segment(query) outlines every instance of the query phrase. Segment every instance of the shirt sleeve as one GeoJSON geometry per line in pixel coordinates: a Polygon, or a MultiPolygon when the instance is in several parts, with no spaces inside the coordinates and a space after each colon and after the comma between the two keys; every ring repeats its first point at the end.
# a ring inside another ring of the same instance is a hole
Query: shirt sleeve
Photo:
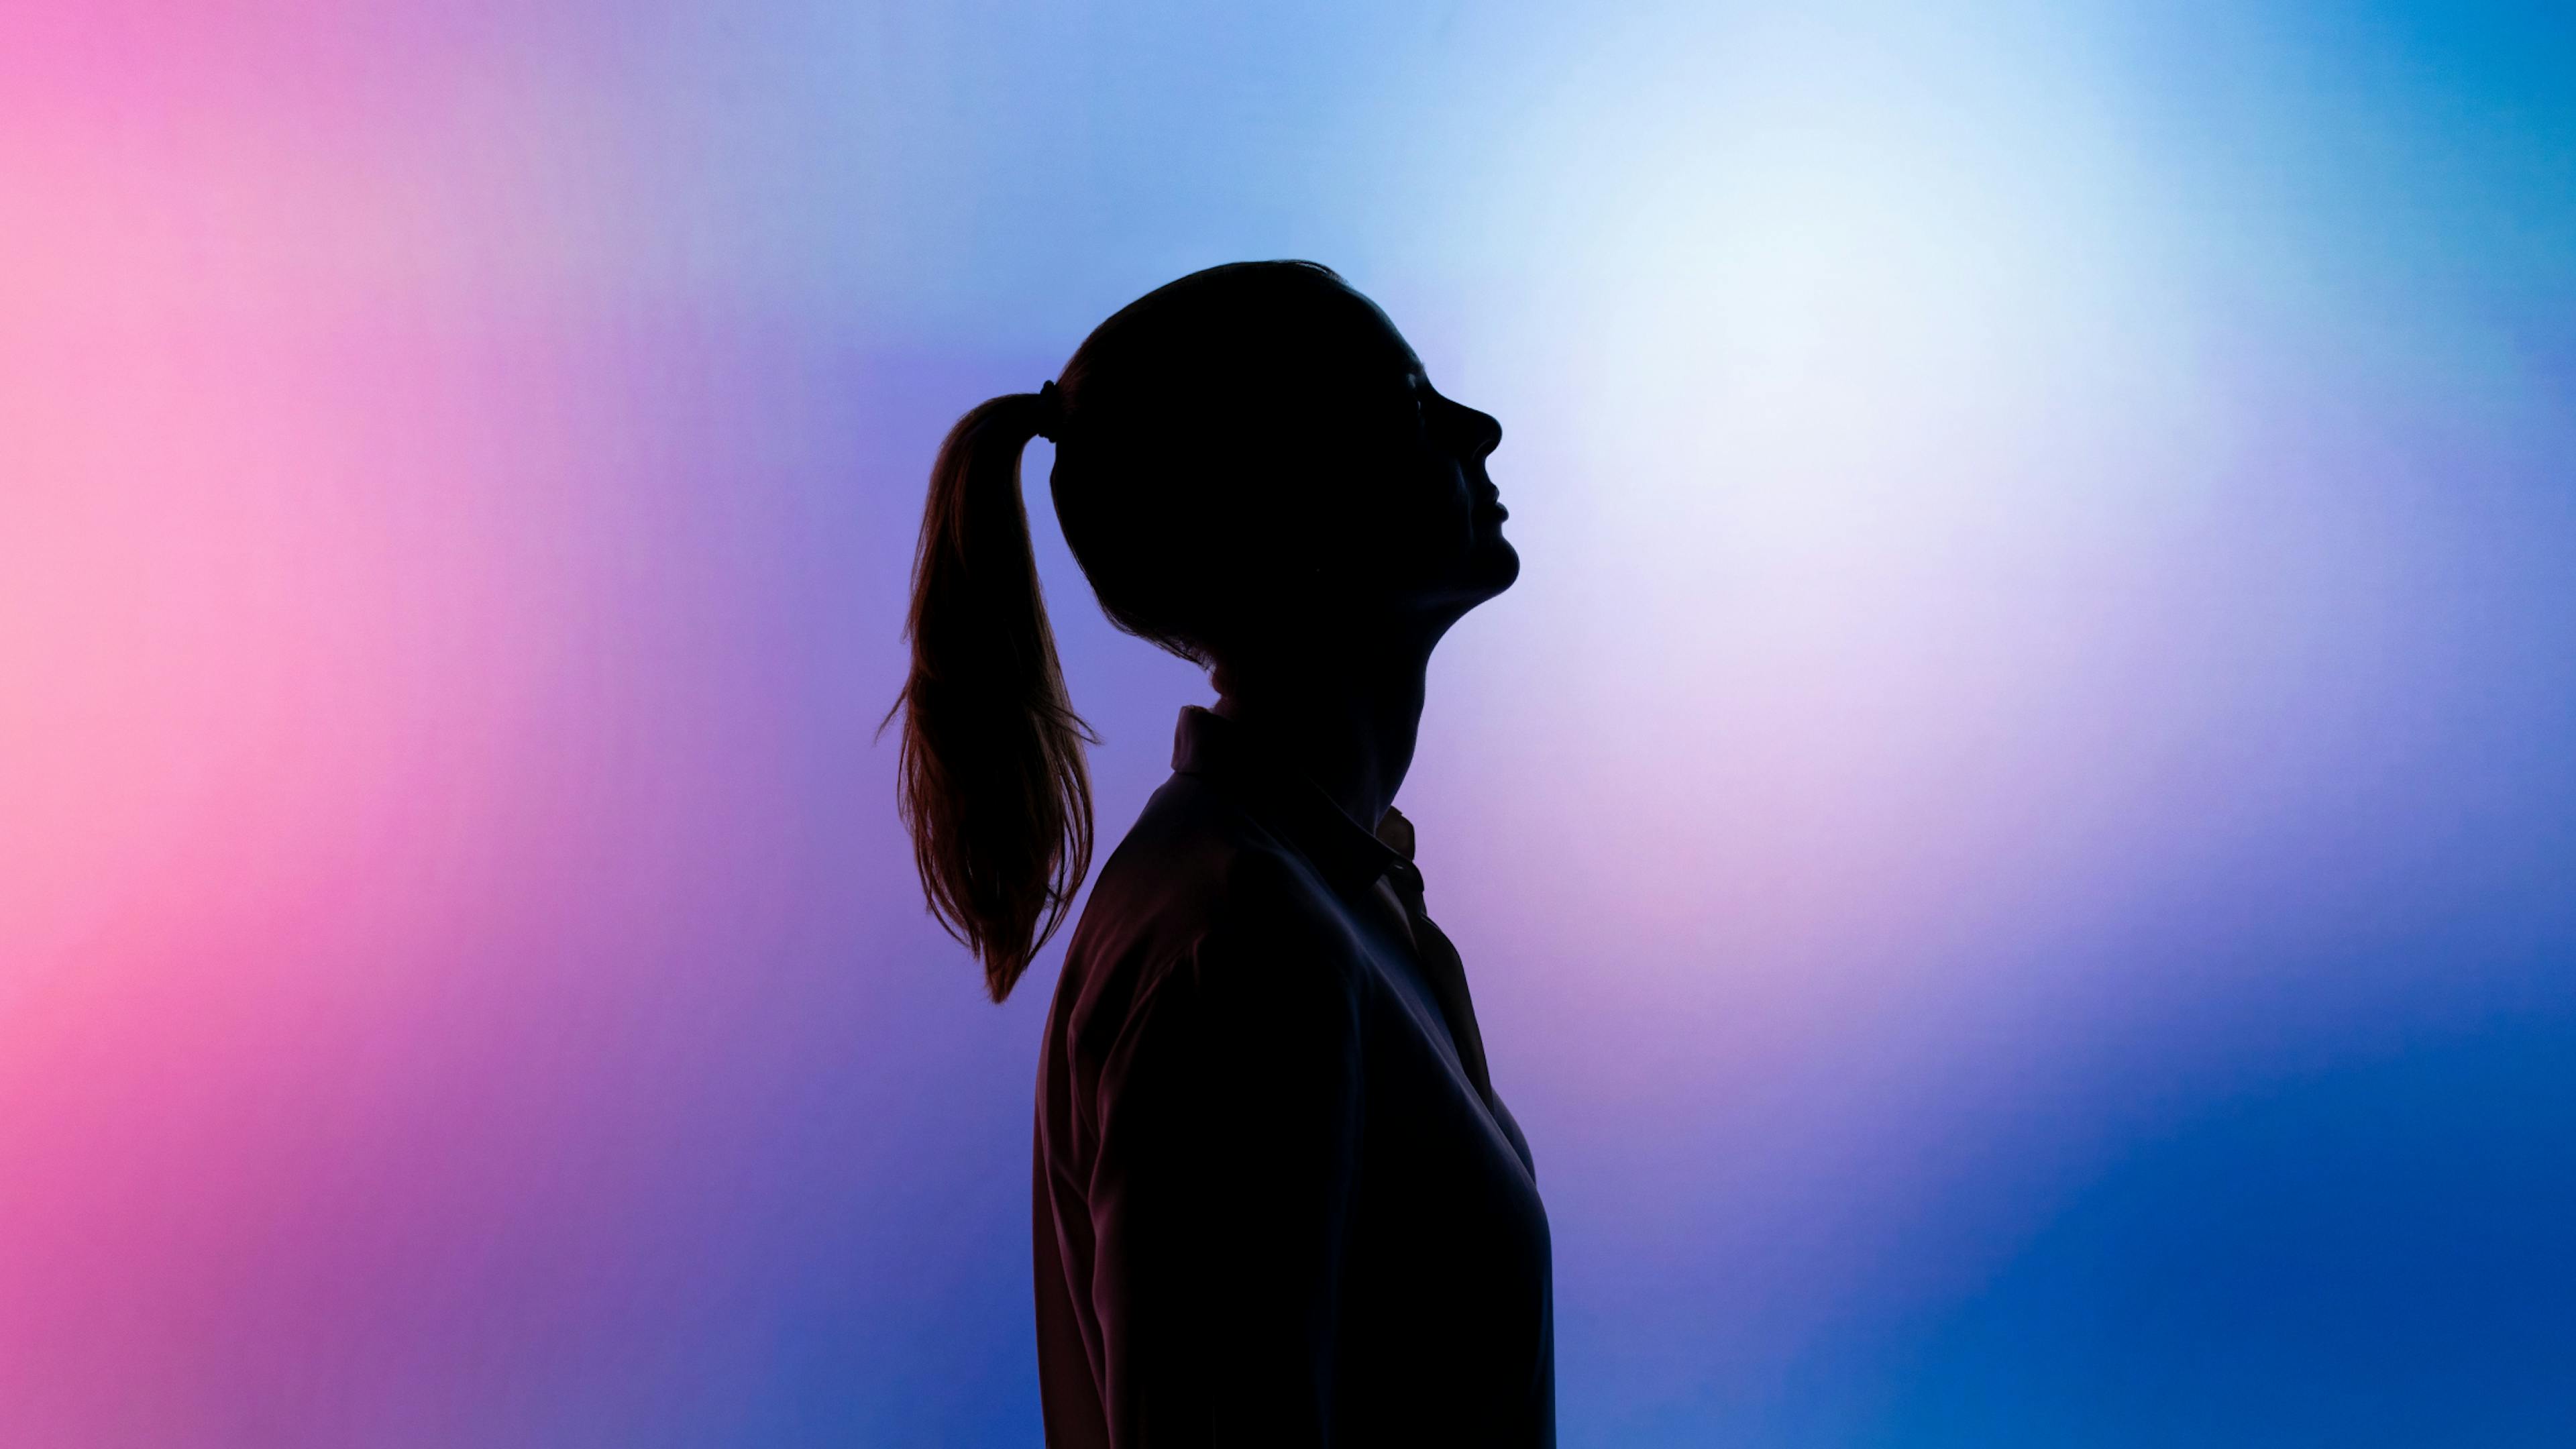
{"type": "Polygon", "coordinates": [[[1112,1443],[1118,1449],[1195,1449],[1199,1446],[1319,1446],[1329,1443],[1338,1303],[1357,1146],[1361,1077],[1356,986],[1339,953],[1303,930],[1216,930],[1142,995],[1104,1061],[1096,1092],[1097,1148],[1089,1191],[1096,1258],[1091,1283],[1102,1339],[1099,1372],[1112,1443]]]}

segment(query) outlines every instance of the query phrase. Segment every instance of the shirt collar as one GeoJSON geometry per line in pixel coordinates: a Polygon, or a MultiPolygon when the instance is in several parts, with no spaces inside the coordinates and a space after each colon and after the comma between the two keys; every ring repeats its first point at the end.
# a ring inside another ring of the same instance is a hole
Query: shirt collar
{"type": "Polygon", "coordinates": [[[1207,779],[1232,793],[1265,825],[1302,853],[1337,890],[1361,893],[1392,872],[1402,884],[1413,879],[1411,824],[1391,808],[1375,835],[1357,823],[1319,787],[1298,772],[1254,728],[1199,706],[1184,706],[1177,721],[1173,770],[1207,779]]]}

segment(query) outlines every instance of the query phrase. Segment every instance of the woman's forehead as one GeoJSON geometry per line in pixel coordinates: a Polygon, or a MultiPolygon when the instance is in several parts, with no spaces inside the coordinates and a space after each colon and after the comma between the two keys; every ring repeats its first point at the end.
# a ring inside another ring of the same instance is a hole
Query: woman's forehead
{"type": "Polygon", "coordinates": [[[1423,370],[1421,362],[1392,320],[1373,300],[1345,286],[1342,291],[1358,304],[1355,312],[1364,346],[1395,366],[1397,372],[1408,375],[1421,374],[1423,370]]]}

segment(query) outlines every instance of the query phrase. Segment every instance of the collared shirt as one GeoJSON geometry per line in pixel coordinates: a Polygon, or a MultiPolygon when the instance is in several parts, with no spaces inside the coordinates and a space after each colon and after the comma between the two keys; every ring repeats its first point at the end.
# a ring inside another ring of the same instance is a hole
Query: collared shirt
{"type": "Polygon", "coordinates": [[[1034,1228],[1039,1358],[1048,1443],[1056,1449],[1144,1449],[1225,1444],[1530,1446],[1554,1444],[1549,1233],[1525,1139],[1493,1091],[1458,955],[1425,914],[1410,825],[1392,811],[1372,834],[1235,721],[1190,707],[1179,722],[1174,772],[1102,869],[1069,947],[1046,1030],[1038,1080],[1034,1228]]]}

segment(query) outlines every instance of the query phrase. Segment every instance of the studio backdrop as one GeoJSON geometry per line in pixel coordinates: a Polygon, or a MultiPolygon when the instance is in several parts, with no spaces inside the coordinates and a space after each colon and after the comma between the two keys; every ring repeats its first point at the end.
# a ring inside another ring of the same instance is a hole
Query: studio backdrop
{"type": "MultiPolygon", "coordinates": [[[[17,0],[0,19],[0,1440],[67,1449],[1037,1445],[1028,1228],[1032,1073],[1061,938],[1006,1007],[925,913],[892,798],[906,580],[931,455],[962,409],[1052,376],[1092,324],[1154,284],[1232,258],[1313,257],[1386,306],[1446,393],[1494,414],[1522,581],[1445,642],[1403,808],[1473,978],[1495,1077],[1531,1138],[1554,1229],[1561,1433],[1568,1446],[2540,1446],[2576,1418],[2576,20],[2547,4],[1163,4],[17,0]]],[[[1026,463],[1041,563],[1112,842],[1168,768],[1174,715],[1207,681],[1102,620],[1047,511],[1044,444],[1026,463]]]]}

